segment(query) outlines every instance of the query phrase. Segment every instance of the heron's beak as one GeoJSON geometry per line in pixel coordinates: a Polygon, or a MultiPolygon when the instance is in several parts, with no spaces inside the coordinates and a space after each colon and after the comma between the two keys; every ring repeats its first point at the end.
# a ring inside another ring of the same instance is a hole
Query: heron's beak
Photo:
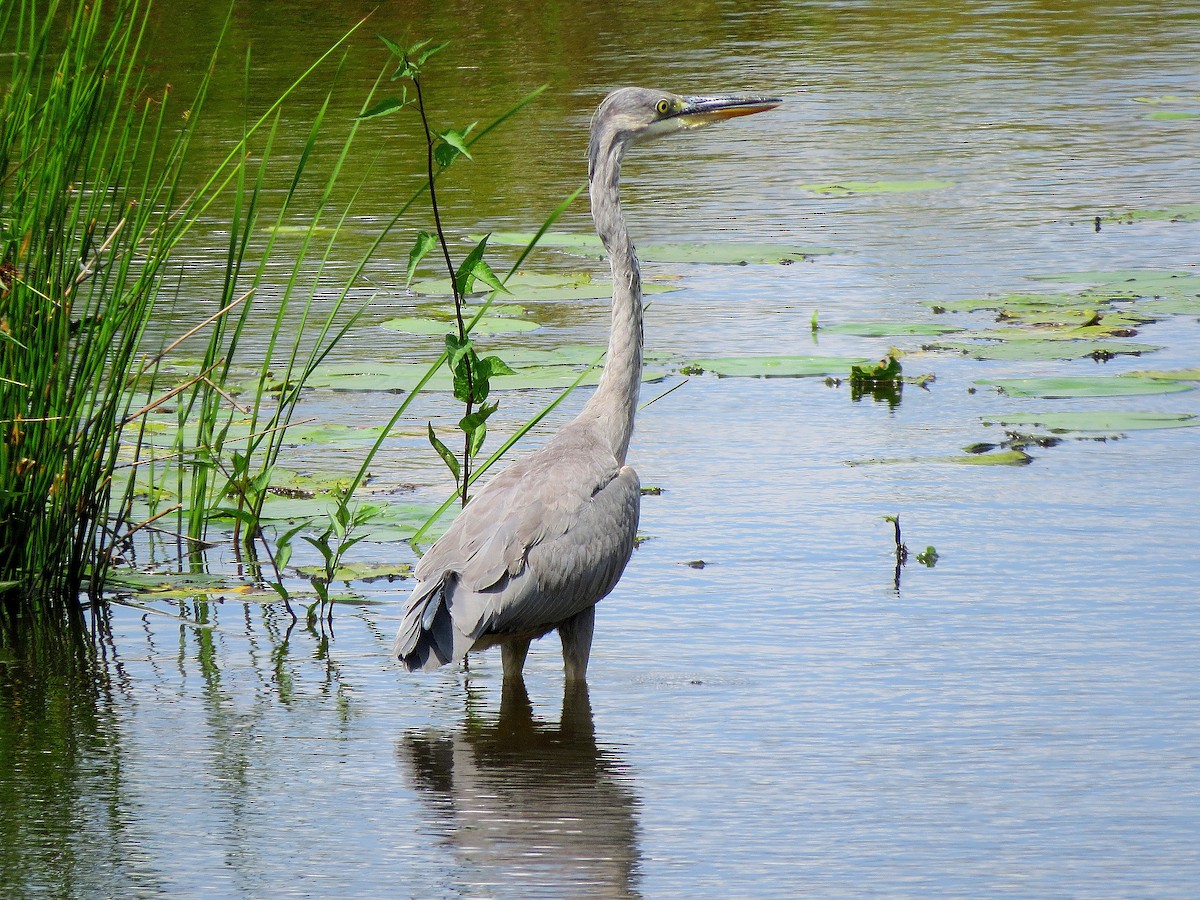
{"type": "Polygon", "coordinates": [[[782,102],[780,98],[732,96],[719,96],[715,97],[684,97],[684,105],[672,118],[676,119],[683,128],[688,129],[700,128],[713,123],[736,117],[750,115],[769,110],[779,106],[782,102]]]}

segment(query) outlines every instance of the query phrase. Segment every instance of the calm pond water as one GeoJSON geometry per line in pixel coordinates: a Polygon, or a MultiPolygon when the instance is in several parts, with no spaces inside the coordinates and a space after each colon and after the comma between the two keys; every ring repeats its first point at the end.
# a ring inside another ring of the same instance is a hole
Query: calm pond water
{"type": "MultiPolygon", "coordinates": [[[[1200,393],[1052,400],[999,395],[976,379],[1186,368],[1200,360],[1200,323],[1182,314],[1140,327],[1137,339],[1163,348],[1141,357],[1030,362],[916,352],[904,370],[937,378],[889,405],[817,379],[697,378],[642,412],[631,456],[645,483],[664,489],[643,503],[644,543],[599,613],[588,694],[564,697],[556,640],[534,646],[523,696],[501,696],[498,656],[473,657],[469,671],[403,675],[386,653],[408,591],[404,582],[353,584],[362,601],[338,607],[332,635],[312,635],[271,605],[188,604],[210,630],[117,606],[102,679],[0,662],[0,894],[7,897],[400,897],[1193,896],[1200,879],[1200,431],[1189,427],[1033,448],[1030,466],[969,466],[927,462],[1005,436],[996,416],[1081,409],[1200,414],[1200,393]],[[892,528],[881,517],[899,515],[912,554],[936,546],[936,567],[910,561],[895,582],[892,528]],[[925,458],[925,462],[850,466],[848,461],[925,458]]],[[[1200,224],[1162,221],[1093,224],[1096,215],[1200,203],[1200,37],[1198,3],[960,3],[941,8],[850,3],[619,4],[388,4],[353,41],[334,96],[348,117],[384,62],[372,33],[453,40],[430,80],[432,102],[480,119],[545,81],[548,93],[449,180],[443,196],[460,231],[535,226],[584,176],[582,156],[590,110],[610,86],[636,82],[691,93],[745,89],[786,97],[776,112],[636,151],[626,169],[626,201],[636,238],[817,243],[839,252],[792,266],[647,265],[682,288],[654,298],[645,329],[650,347],[686,357],[786,354],[879,356],[891,345],[918,352],[922,338],[812,334],[810,324],[889,321],[992,325],[993,312],[938,316],[924,304],[1047,288],[1028,275],[1132,268],[1195,271],[1200,224]],[[800,185],[920,179],[951,182],[941,190],[832,196],[800,185]]],[[[236,128],[243,47],[254,44],[253,103],[272,96],[371,5],[242,2],[235,12],[228,79],[216,88],[212,160],[236,128]]],[[[345,266],[373,238],[415,176],[411,121],[398,117],[367,128],[345,266]]],[[[437,339],[383,335],[376,322],[414,307],[396,282],[409,248],[399,234],[365,273],[378,296],[340,358],[431,356],[437,339]]],[[[195,4],[159,11],[154,76],[185,86],[203,61],[222,10],[195,4]]],[[[502,346],[602,341],[606,304],[592,301],[537,310],[545,328],[502,346]]],[[[304,413],[355,426],[387,421],[395,394],[313,392],[304,413]]],[[[445,478],[415,436],[380,466],[433,502],[446,493],[445,478]]],[[[287,108],[281,153],[297,152],[326,81],[287,108]]],[[[496,431],[513,427],[552,395],[505,394],[496,431]]],[[[222,254],[218,220],[189,252],[197,278],[222,254]]],[[[352,451],[299,449],[294,457],[335,469],[356,466],[352,451]]],[[[432,395],[407,425],[453,421],[447,399],[432,395]]],[[[361,559],[412,559],[405,544],[361,544],[361,559]]],[[[545,268],[592,266],[544,252],[534,261],[545,268]]],[[[562,226],[587,229],[582,206],[562,226]]],[[[645,388],[647,399],[682,379],[645,388]]]]}

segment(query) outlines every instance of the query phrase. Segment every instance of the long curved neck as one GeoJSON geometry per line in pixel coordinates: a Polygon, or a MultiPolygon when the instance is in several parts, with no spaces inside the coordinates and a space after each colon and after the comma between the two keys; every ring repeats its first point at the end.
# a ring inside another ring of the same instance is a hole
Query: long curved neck
{"type": "Polygon", "coordinates": [[[643,364],[643,318],[641,277],[636,253],[622,214],[619,195],[620,168],[626,143],[609,132],[593,135],[590,151],[590,194],[592,213],[597,233],[608,251],[613,281],[612,320],[607,354],[599,386],[580,414],[580,418],[592,418],[608,442],[617,461],[624,464],[633,429],[643,364]]]}

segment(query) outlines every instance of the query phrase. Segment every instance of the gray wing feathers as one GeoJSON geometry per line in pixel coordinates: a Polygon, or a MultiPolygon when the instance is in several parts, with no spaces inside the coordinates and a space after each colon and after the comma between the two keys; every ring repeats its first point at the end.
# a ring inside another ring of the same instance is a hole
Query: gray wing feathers
{"type": "Polygon", "coordinates": [[[632,553],[639,517],[640,485],[633,468],[623,467],[616,476],[579,507],[579,515],[569,527],[530,547],[527,554],[528,566],[536,585],[526,603],[510,605],[501,611],[497,627],[506,631],[532,627],[543,621],[559,622],[598,602],[614,588],[632,553]]]}
{"type": "Polygon", "coordinates": [[[418,583],[410,599],[393,648],[408,669],[433,668],[462,657],[482,635],[546,631],[598,601],[615,586],[631,554],[638,521],[640,486],[633,468],[619,466],[612,454],[600,451],[590,435],[567,428],[543,448],[495,477],[481,490],[438,542],[424,555],[415,571],[418,583]]]}

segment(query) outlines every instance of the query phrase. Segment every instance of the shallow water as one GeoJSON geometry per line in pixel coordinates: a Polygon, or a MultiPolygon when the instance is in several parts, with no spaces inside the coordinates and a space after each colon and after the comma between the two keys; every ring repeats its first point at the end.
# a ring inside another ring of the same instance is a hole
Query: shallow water
{"type": "MultiPolygon", "coordinates": [[[[994,896],[1191,897],[1200,878],[1200,626],[1199,431],[1191,427],[1034,449],[1030,466],[847,465],[848,461],[946,455],[1004,433],[982,420],[1007,411],[1107,408],[1200,414],[1200,392],[1099,400],[1026,400],[970,389],[977,378],[1193,367],[1200,353],[1198,320],[1184,315],[1143,327],[1137,338],[1165,349],[1106,362],[984,362],[938,353],[905,357],[906,372],[937,374],[928,391],[908,384],[894,408],[814,379],[697,378],[642,412],[630,461],[664,494],[643,501],[644,543],[599,613],[588,695],[565,697],[554,639],[535,645],[527,666],[528,697],[501,694],[497,655],[475,657],[468,672],[402,675],[386,654],[407,592],[405,583],[354,584],[365,601],[338,607],[332,636],[308,634],[275,607],[187,604],[208,630],[116,607],[102,684],[0,661],[1,892],[6,896],[994,896]],[[912,553],[936,546],[935,568],[909,560],[896,585],[891,528],[881,517],[898,515],[912,553]]],[[[812,335],[809,321],[943,320],[919,304],[1034,288],[1030,273],[1195,266],[1200,227],[1193,223],[1092,224],[1094,215],[1200,201],[1198,119],[1158,120],[1135,97],[1200,96],[1198,5],[969,3],[936,12],[850,4],[664,7],[633,2],[611,9],[547,3],[532,17],[515,7],[465,6],[451,19],[419,4],[376,16],[368,28],[395,35],[445,33],[456,41],[436,83],[448,106],[476,100],[490,109],[548,79],[554,84],[535,114],[499,137],[447,195],[463,228],[531,227],[582,179],[583,132],[593,104],[611,84],[639,81],[694,93],[754,88],[786,97],[779,111],[638,151],[626,168],[626,201],[637,237],[775,240],[833,246],[839,254],[788,267],[646,266],[681,279],[682,290],[654,297],[645,328],[650,347],[690,356],[807,353],[873,356],[920,339],[812,335]],[[800,184],[918,178],[953,181],[942,191],[833,198],[801,190],[800,184]]],[[[263,49],[263,92],[332,40],[353,14],[246,4],[234,35],[263,49]]],[[[603,302],[561,310],[528,343],[599,341],[606,321],[603,302]]],[[[309,414],[384,422],[395,396],[313,394],[309,414]]],[[[357,239],[368,242],[411,159],[380,160],[357,239]]],[[[364,35],[339,89],[352,107],[381,61],[364,35]]],[[[386,461],[435,500],[446,490],[432,459],[386,461]]],[[[428,352],[365,328],[343,354],[428,352]]],[[[549,399],[539,394],[503,396],[500,421],[510,427],[549,399]]],[[[369,274],[386,287],[408,252],[400,239],[369,274]]],[[[363,544],[364,556],[412,558],[408,547],[363,544]]],[[[409,307],[401,291],[384,291],[378,317],[409,307]]],[[[454,414],[435,397],[413,419],[454,414]]],[[[212,24],[169,20],[163,33],[212,24]]],[[[953,318],[982,326],[988,312],[953,318]]]]}

